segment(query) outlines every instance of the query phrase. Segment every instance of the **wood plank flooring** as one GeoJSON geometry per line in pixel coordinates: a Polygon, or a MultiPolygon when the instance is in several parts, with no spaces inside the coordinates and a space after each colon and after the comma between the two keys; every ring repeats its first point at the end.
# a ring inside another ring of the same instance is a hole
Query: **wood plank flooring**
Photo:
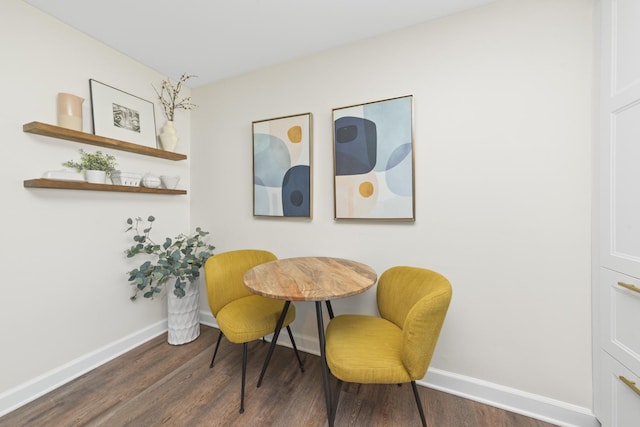
{"type": "MultiPolygon", "coordinates": [[[[194,342],[181,346],[171,346],[166,343],[166,335],[162,335],[24,406],[0,418],[0,426],[136,426],[301,426],[310,427],[327,425],[322,379],[318,356],[301,352],[306,371],[301,374],[292,349],[277,346],[261,388],[255,387],[269,344],[258,341],[249,344],[244,414],[239,414],[242,346],[231,344],[223,338],[213,369],[208,368],[218,330],[203,325],[201,336],[194,342]]],[[[410,385],[367,385],[345,384],[341,394],[334,426],[420,426],[420,421],[410,385]]],[[[420,394],[429,427],[551,427],[547,423],[419,386],[420,394]]]]}

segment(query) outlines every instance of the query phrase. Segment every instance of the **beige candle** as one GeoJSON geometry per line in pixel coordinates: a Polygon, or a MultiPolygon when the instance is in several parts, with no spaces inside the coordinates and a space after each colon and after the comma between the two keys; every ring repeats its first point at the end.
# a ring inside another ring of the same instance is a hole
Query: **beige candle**
{"type": "Polygon", "coordinates": [[[58,93],[57,104],[58,122],[58,126],[75,130],[82,131],[82,105],[84,98],[68,93],[58,93]]]}

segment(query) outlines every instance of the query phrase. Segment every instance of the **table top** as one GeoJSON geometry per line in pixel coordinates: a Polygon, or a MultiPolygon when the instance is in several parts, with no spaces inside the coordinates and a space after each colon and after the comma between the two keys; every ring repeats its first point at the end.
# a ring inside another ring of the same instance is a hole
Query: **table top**
{"type": "Polygon", "coordinates": [[[364,264],[346,259],[326,257],[297,257],[277,260],[258,265],[247,272],[243,278],[246,287],[255,294],[283,300],[296,301],[321,301],[345,297],[361,293],[373,286],[377,280],[377,274],[372,268],[364,264]]]}

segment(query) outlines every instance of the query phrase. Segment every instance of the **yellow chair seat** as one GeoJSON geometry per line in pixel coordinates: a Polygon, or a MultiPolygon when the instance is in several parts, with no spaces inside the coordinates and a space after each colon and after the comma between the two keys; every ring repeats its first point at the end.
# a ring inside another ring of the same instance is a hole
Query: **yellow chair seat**
{"type": "MultiPolygon", "coordinates": [[[[273,299],[255,295],[250,295],[231,302],[226,305],[217,313],[216,318],[219,327],[229,341],[233,343],[243,343],[251,341],[273,333],[279,317],[282,311],[285,301],[273,299]]],[[[296,315],[295,306],[290,304],[283,326],[283,328],[294,321],[296,315]]]]}
{"type": "Polygon", "coordinates": [[[340,315],[330,321],[326,331],[326,352],[328,365],[333,375],[345,382],[364,383],[376,383],[389,384],[409,382],[411,379],[404,366],[401,358],[402,338],[402,330],[390,321],[377,317],[361,315],[340,315]]]}

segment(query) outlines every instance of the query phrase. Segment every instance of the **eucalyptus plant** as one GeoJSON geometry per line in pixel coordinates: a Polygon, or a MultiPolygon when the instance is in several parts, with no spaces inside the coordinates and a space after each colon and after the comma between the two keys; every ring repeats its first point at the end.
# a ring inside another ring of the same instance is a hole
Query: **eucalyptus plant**
{"type": "Polygon", "coordinates": [[[146,260],[137,268],[129,272],[129,282],[135,286],[135,292],[131,298],[133,302],[141,291],[145,298],[152,298],[163,290],[167,282],[171,279],[175,279],[173,286],[173,294],[179,298],[184,297],[187,282],[194,282],[200,275],[200,270],[208,258],[213,255],[214,246],[207,243],[203,239],[210,233],[197,227],[194,233],[189,235],[181,234],[172,239],[167,236],[162,244],[157,244],[151,239],[150,235],[155,217],[149,216],[145,223],[140,217],[127,219],[128,227],[126,231],[136,233],[132,236],[135,244],[125,251],[128,258],[143,254],[150,255],[153,260],[146,260]]]}

